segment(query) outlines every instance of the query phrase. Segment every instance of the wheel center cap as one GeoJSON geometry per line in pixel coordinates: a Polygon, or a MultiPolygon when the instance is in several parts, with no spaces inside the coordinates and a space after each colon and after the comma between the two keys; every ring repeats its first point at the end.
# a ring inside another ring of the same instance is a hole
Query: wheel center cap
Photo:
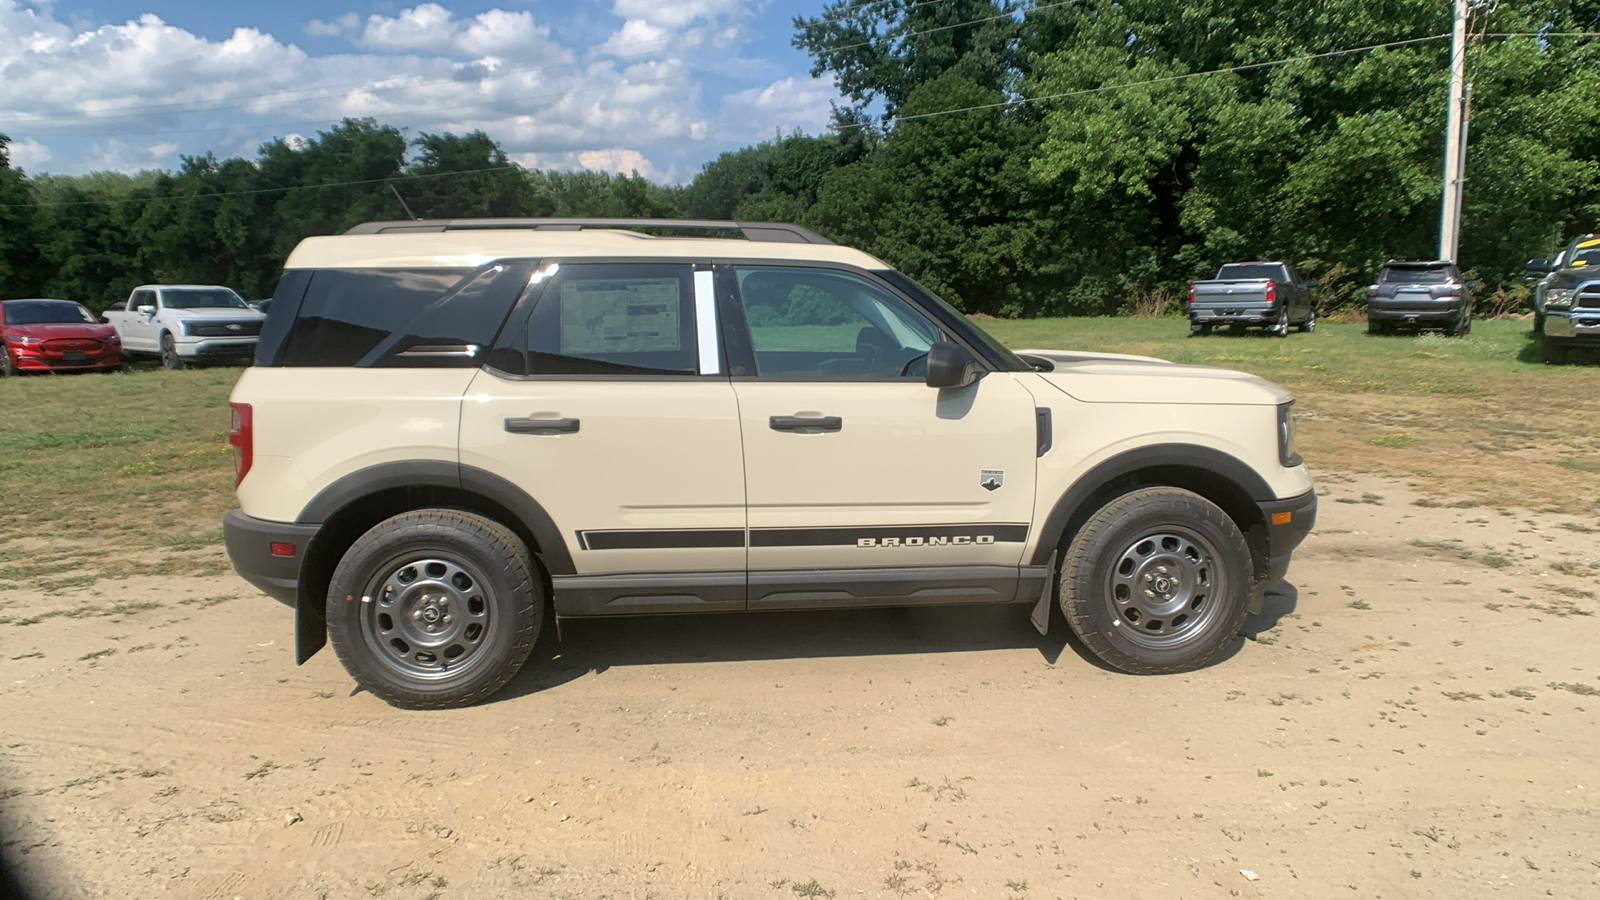
{"type": "Polygon", "coordinates": [[[439,611],[435,606],[429,605],[422,610],[422,618],[429,623],[434,623],[438,621],[441,615],[439,611]]]}
{"type": "Polygon", "coordinates": [[[1154,587],[1157,593],[1165,595],[1169,594],[1172,589],[1172,583],[1171,579],[1165,576],[1158,576],[1154,582],[1154,587]]]}

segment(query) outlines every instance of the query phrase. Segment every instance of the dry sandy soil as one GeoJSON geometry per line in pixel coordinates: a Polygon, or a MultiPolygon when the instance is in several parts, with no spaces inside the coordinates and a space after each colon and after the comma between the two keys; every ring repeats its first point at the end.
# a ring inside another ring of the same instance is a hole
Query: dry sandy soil
{"type": "Polygon", "coordinates": [[[1600,602],[1595,601],[1600,521],[1522,511],[1433,505],[1397,481],[1323,474],[1322,521],[1232,657],[1203,673],[1150,679],[1113,674],[1085,659],[1057,625],[1040,639],[1019,607],[566,623],[563,642],[547,641],[507,692],[477,708],[441,713],[401,713],[353,689],[330,651],[294,668],[290,612],[230,577],[104,581],[94,591],[9,596],[7,607],[124,609],[0,625],[0,805],[4,860],[42,897],[547,897],[554,898],[1069,897],[1600,897],[1600,602]]]}

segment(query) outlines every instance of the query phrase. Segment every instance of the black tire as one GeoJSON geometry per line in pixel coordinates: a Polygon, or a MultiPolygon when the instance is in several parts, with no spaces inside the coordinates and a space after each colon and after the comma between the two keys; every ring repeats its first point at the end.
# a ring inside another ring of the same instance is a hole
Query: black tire
{"type": "Polygon", "coordinates": [[[1,340],[0,342],[0,377],[8,377],[16,374],[9,350],[1,340]]]}
{"type": "Polygon", "coordinates": [[[1310,333],[1314,332],[1316,324],[1316,313],[1315,309],[1310,309],[1304,321],[1298,325],[1298,330],[1302,333],[1310,333]]]}
{"type": "Polygon", "coordinates": [[[1542,335],[1544,330],[1544,316],[1536,310],[1534,316],[1533,332],[1542,335]]]}
{"type": "Polygon", "coordinates": [[[1197,325],[1192,331],[1192,335],[1197,335],[1201,337],[1210,337],[1213,331],[1213,326],[1209,323],[1197,325]]]}
{"type": "Polygon", "coordinates": [[[1461,337],[1470,333],[1471,327],[1471,317],[1470,313],[1465,313],[1457,322],[1453,327],[1447,330],[1447,335],[1455,337],[1461,337]]]}
{"type": "Polygon", "coordinates": [[[1273,325],[1264,330],[1269,334],[1276,337],[1285,337],[1289,334],[1290,325],[1287,305],[1285,305],[1278,318],[1273,325]]]}
{"type": "Polygon", "coordinates": [[[486,699],[506,684],[524,664],[542,627],[546,602],[536,564],[524,543],[505,526],[476,514],[446,509],[423,509],[396,516],[374,526],[349,548],[333,574],[326,605],[329,638],[345,670],[364,688],[391,705],[406,709],[443,709],[469,705],[486,699]]]}
{"type": "Polygon", "coordinates": [[[1251,573],[1251,555],[1239,527],[1218,507],[1191,491],[1167,487],[1137,489],[1108,502],[1083,525],[1066,550],[1060,576],[1060,605],[1069,624],[1088,649],[1108,665],[1131,674],[1166,674],[1200,669],[1218,660],[1235,640],[1247,610],[1251,573]],[[1134,583],[1151,585],[1147,590],[1131,591],[1134,583]]]}
{"type": "Polygon", "coordinates": [[[1385,335],[1389,333],[1390,329],[1386,323],[1369,319],[1367,329],[1368,335],[1385,335]]]}
{"type": "Polygon", "coordinates": [[[173,336],[169,333],[163,333],[160,340],[160,357],[162,365],[169,370],[180,370],[185,368],[185,362],[177,353],[173,336]]]}
{"type": "Polygon", "coordinates": [[[1568,347],[1561,343],[1545,335],[1541,342],[1541,359],[1543,363],[1555,365],[1565,365],[1568,361],[1568,347]]]}

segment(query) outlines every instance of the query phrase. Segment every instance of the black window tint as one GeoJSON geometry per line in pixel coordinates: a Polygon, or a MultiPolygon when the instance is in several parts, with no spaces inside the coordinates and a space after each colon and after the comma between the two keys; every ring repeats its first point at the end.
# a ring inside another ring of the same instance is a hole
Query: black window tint
{"type": "Polygon", "coordinates": [[[1286,280],[1285,267],[1277,265],[1245,264],[1228,264],[1221,267],[1218,274],[1218,280],[1286,280]]]}
{"type": "Polygon", "coordinates": [[[516,368],[519,356],[522,375],[583,375],[638,374],[694,375],[698,372],[692,276],[690,265],[612,264],[563,264],[545,286],[529,317],[521,354],[498,351],[491,363],[499,368],[516,368]]]}
{"type": "Polygon", "coordinates": [[[1398,266],[1385,268],[1380,279],[1384,283],[1417,284],[1423,285],[1448,284],[1453,280],[1450,270],[1445,267],[1405,267],[1398,266]]]}
{"type": "Polygon", "coordinates": [[[413,366],[436,367],[476,366],[478,351],[495,336],[526,280],[529,265],[500,263],[474,270],[457,269],[375,270],[327,270],[314,272],[289,333],[281,364],[287,366],[413,366]]]}

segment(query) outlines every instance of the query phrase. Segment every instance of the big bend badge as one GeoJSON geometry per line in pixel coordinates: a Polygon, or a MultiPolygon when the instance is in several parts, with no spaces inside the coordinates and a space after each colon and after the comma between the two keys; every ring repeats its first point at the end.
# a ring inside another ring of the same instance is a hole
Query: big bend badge
{"type": "Polygon", "coordinates": [[[998,489],[1003,485],[1004,479],[1004,470],[980,470],[980,485],[986,490],[992,492],[998,489]]]}

